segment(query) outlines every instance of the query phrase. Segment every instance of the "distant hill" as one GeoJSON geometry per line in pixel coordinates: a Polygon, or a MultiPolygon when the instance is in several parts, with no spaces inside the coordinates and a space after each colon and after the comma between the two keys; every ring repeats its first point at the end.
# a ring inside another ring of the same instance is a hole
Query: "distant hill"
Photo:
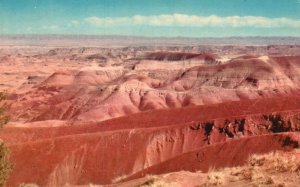
{"type": "Polygon", "coordinates": [[[186,45],[190,46],[199,45],[300,45],[300,37],[238,37],[216,38],[190,38],[178,37],[174,38],[158,37],[148,37],[126,36],[115,36],[81,35],[0,35],[0,46],[47,46],[64,47],[71,46],[75,47],[86,46],[96,47],[127,46],[169,46],[186,45]]]}

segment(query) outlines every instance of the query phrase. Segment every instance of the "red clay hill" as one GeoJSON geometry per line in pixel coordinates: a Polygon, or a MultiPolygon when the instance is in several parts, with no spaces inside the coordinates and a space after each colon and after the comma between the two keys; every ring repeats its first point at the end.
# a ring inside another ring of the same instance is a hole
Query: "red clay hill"
{"type": "MultiPolygon", "coordinates": [[[[14,168],[7,182],[7,186],[18,186],[23,183],[33,183],[39,186],[84,186],[89,184],[119,186],[127,186],[144,180],[146,175],[161,175],[183,171],[188,173],[174,173],[172,180],[177,180],[176,177],[183,177],[182,182],[191,177],[193,172],[201,171],[205,173],[212,169],[245,165],[251,155],[268,153],[274,151],[290,151],[299,147],[300,139],[300,57],[294,52],[288,56],[281,54],[257,53],[255,49],[260,47],[247,48],[242,46],[229,53],[218,53],[220,48],[208,46],[206,51],[196,47],[168,47],[80,48],[50,48],[45,49],[27,48],[22,49],[5,48],[0,51],[2,74],[1,88],[7,90],[7,99],[1,104],[6,106],[11,120],[0,132],[0,138],[7,144],[11,151],[10,160],[14,164],[14,168]]],[[[230,51],[228,47],[223,46],[224,51],[230,51]]]]}

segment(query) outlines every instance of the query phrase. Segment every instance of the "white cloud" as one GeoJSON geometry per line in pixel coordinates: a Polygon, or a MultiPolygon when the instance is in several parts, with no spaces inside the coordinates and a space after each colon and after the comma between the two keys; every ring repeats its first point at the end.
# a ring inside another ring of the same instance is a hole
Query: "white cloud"
{"type": "Polygon", "coordinates": [[[97,17],[95,16],[86,18],[85,21],[90,24],[96,26],[101,26],[138,25],[161,26],[188,26],[192,27],[211,26],[219,26],[242,27],[300,27],[300,19],[292,19],[283,17],[279,18],[271,18],[256,16],[232,16],[222,17],[214,15],[208,16],[201,16],[181,14],[165,14],[161,15],[147,16],[137,15],[130,17],[97,17]]]}
{"type": "Polygon", "coordinates": [[[51,25],[47,26],[49,25],[45,25],[41,27],[43,28],[41,29],[50,30],[56,30],[60,28],[60,26],[56,25],[51,25]]]}
{"type": "Polygon", "coordinates": [[[80,21],[76,20],[71,20],[70,24],[71,22],[71,25],[77,26],[80,25],[80,21]]]}

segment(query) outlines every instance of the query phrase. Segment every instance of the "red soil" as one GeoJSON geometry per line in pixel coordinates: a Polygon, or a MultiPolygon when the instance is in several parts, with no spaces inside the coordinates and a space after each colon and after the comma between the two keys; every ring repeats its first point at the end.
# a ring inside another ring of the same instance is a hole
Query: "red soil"
{"type": "Polygon", "coordinates": [[[263,60],[258,58],[240,59],[236,59],[224,64],[218,65],[204,65],[190,68],[183,71],[173,71],[170,75],[166,69],[160,71],[146,72],[134,71],[130,73],[126,73],[122,70],[72,71],[57,72],[44,81],[25,93],[11,95],[8,102],[14,121],[28,122],[50,120],[70,120],[79,123],[83,121],[95,122],[109,119],[143,111],[171,108],[177,108],[196,105],[205,105],[245,99],[251,99],[264,98],[278,96],[285,96],[298,94],[300,82],[298,75],[300,71],[299,56],[297,57],[275,57],[268,60],[263,60]],[[154,74],[152,78],[149,73],[154,74]]]}
{"type": "Polygon", "coordinates": [[[242,165],[246,163],[249,156],[256,154],[262,154],[278,150],[283,150],[287,151],[299,147],[294,147],[300,143],[300,133],[287,133],[285,134],[281,134],[265,135],[257,137],[249,137],[209,146],[204,147],[192,152],[186,153],[153,166],[148,168],[133,175],[125,179],[124,181],[130,180],[142,177],[146,175],[153,174],[160,174],[173,172],[178,171],[190,171],[194,172],[200,170],[207,173],[211,169],[217,169],[227,167],[233,167],[242,165]],[[292,139],[293,141],[291,144],[287,143],[292,139]]]}
{"type": "Polygon", "coordinates": [[[300,96],[295,96],[293,97],[283,97],[248,100],[229,102],[218,104],[202,106],[196,106],[180,108],[176,108],[165,110],[157,110],[133,114],[101,122],[89,123],[84,123],[77,125],[69,126],[47,127],[31,127],[30,123],[23,128],[6,126],[5,128],[0,131],[0,137],[10,144],[13,144],[21,142],[30,141],[68,135],[85,133],[120,130],[124,129],[147,128],[152,127],[175,126],[180,124],[218,120],[226,120],[224,119],[233,120],[239,118],[244,118],[248,116],[277,113],[296,113],[300,111],[300,96]]]}
{"type": "MultiPolygon", "coordinates": [[[[276,150],[285,150],[299,146],[300,140],[300,102],[299,89],[300,57],[262,57],[249,55],[233,59],[220,64],[202,64],[186,69],[184,64],[189,60],[215,61],[217,57],[210,54],[167,52],[154,52],[149,54],[148,59],[159,61],[176,61],[177,71],[160,68],[161,63],[170,62],[159,62],[157,69],[145,70],[124,67],[115,69],[117,62],[123,63],[124,57],[115,56],[108,52],[105,56],[88,54],[83,55],[84,49],[74,57],[78,63],[83,59],[109,61],[111,54],[114,58],[110,67],[102,69],[96,64],[88,68],[84,67],[52,72],[52,75],[42,80],[28,76],[29,85],[33,79],[38,82],[32,86],[24,85],[28,90],[10,95],[5,103],[9,108],[9,112],[12,116],[12,122],[0,131],[0,136],[11,149],[11,160],[14,164],[14,169],[6,186],[17,186],[22,183],[36,183],[41,186],[85,185],[90,183],[105,184],[138,178],[148,174],[157,174],[182,170],[194,171],[199,170],[207,171],[210,167],[224,167],[242,165],[250,154],[264,153],[276,150]]],[[[56,50],[45,56],[37,56],[37,61],[41,58],[51,58],[57,55],[56,50]]],[[[140,63],[133,60],[124,61],[128,67],[140,63]]],[[[67,49],[60,57],[72,53],[67,49]]],[[[51,64],[44,61],[45,65],[51,64]]]]}
{"type": "MultiPolygon", "coordinates": [[[[90,183],[101,184],[107,184],[120,181],[130,176],[130,179],[142,176],[148,173],[157,173],[175,171],[183,169],[191,171],[201,169],[205,171],[212,166],[219,167],[243,164],[249,154],[268,152],[274,150],[286,149],[286,147],[295,146],[299,139],[299,133],[275,134],[266,128],[269,123],[262,114],[280,114],[282,118],[282,123],[287,124],[299,119],[300,97],[290,97],[288,98],[272,98],[256,100],[249,100],[219,104],[208,106],[198,106],[179,109],[172,109],[141,113],[113,119],[96,124],[73,126],[64,126],[48,128],[30,127],[17,128],[9,127],[4,128],[0,136],[10,145],[11,153],[11,159],[15,165],[15,169],[9,179],[8,186],[16,186],[23,182],[27,183],[34,182],[42,186],[61,186],[68,183],[78,185],[90,183]],[[225,132],[220,132],[218,128],[225,128],[226,120],[234,121],[245,118],[245,127],[243,134],[235,132],[230,128],[226,129],[234,135],[232,140],[225,132]],[[208,142],[206,132],[206,121],[215,123],[208,142]],[[204,161],[197,165],[198,159],[194,156],[201,152],[204,161]],[[222,155],[230,155],[217,160],[222,155]],[[197,128],[198,120],[201,127],[197,128]],[[241,148],[246,145],[247,149],[241,148]]],[[[285,131],[296,131],[300,130],[295,122],[296,127],[292,125],[285,131]]]]}

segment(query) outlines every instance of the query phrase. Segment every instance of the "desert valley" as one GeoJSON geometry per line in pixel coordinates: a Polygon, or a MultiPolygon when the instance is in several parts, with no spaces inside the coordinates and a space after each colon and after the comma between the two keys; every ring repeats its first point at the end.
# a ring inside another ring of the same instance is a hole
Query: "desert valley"
{"type": "Polygon", "coordinates": [[[108,37],[92,38],[82,38],[85,42],[71,37],[65,40],[52,36],[46,36],[41,38],[2,36],[0,50],[0,89],[7,96],[1,103],[10,119],[0,132],[0,137],[8,147],[10,151],[9,159],[14,166],[5,186],[24,186],[28,185],[45,187],[60,186],[196,186],[295,186],[300,183],[300,163],[298,151],[300,140],[300,43],[298,38],[284,38],[277,40],[270,38],[229,38],[217,44],[215,39],[204,41],[178,38],[174,39],[118,38],[118,41],[108,37]],[[287,182],[283,183],[288,176],[294,176],[287,182]]]}

